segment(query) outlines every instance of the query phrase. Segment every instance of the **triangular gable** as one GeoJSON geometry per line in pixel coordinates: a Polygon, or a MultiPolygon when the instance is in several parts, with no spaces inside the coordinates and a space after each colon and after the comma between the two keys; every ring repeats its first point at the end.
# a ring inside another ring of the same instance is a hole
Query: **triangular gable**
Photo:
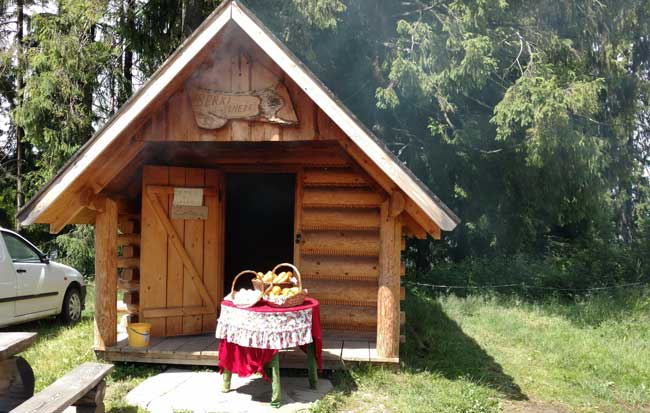
{"type": "MultiPolygon", "coordinates": [[[[74,185],[76,180],[103,155],[107,148],[145,116],[149,108],[172,88],[176,79],[196,65],[202,53],[224,29],[229,22],[234,23],[250,37],[285,73],[350,139],[340,142],[343,147],[389,193],[399,189],[406,195],[404,210],[431,235],[439,229],[446,231],[453,230],[459,221],[455,214],[433,194],[368,130],[356,118],[316,77],[311,71],[307,68],[247,9],[234,1],[228,1],[218,7],[160,68],[151,78],[78,152],[47,185],[42,188],[17,214],[23,226],[36,222],[43,213],[67,191],[79,190],[74,185]]],[[[58,209],[74,209],[74,205],[58,206],[58,209]]],[[[136,147],[130,152],[138,152],[136,147]]],[[[48,216],[50,222],[55,219],[48,216]]]]}

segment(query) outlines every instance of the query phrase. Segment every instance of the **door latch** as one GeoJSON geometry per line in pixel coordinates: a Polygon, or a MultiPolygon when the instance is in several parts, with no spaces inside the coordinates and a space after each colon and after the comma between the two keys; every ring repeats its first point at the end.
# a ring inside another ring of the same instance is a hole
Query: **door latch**
{"type": "Polygon", "coordinates": [[[295,242],[296,244],[300,244],[302,239],[302,237],[301,233],[297,233],[296,235],[295,242]]]}

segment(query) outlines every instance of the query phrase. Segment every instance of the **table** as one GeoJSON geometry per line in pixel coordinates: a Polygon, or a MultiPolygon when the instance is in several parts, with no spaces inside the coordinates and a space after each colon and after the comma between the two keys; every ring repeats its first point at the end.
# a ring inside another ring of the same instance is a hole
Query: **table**
{"type": "Polygon", "coordinates": [[[229,391],[232,372],[243,378],[259,372],[267,382],[270,375],[273,389],[271,404],[274,408],[281,405],[281,395],[279,357],[279,350],[300,346],[307,354],[307,363],[310,387],[315,388],[317,381],[317,367],[322,369],[322,337],[320,321],[320,308],[317,300],[308,297],[302,305],[289,308],[274,308],[262,303],[250,308],[238,308],[229,300],[222,301],[220,317],[217,324],[216,337],[220,339],[219,354],[219,367],[224,376],[224,391],[229,391]]]}
{"type": "Polygon", "coordinates": [[[11,410],[34,395],[34,374],[32,369],[28,362],[21,357],[15,355],[31,346],[37,337],[37,333],[14,332],[0,333],[0,411],[7,411],[11,410]]]}

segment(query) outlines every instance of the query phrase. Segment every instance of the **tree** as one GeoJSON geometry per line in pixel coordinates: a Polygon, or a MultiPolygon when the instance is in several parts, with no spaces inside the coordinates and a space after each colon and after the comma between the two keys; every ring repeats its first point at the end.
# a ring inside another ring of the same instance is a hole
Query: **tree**
{"type": "MultiPolygon", "coordinates": [[[[24,85],[24,75],[26,70],[24,41],[25,21],[25,9],[26,5],[24,0],[8,1],[0,1],[0,23],[2,39],[0,54],[0,105],[3,117],[9,121],[9,128],[3,133],[5,146],[2,166],[4,178],[13,180],[15,184],[13,190],[14,204],[9,211],[14,211],[21,207],[24,201],[23,186],[23,171],[28,153],[26,146],[24,129],[15,123],[13,117],[13,110],[21,104],[24,85]]],[[[13,220],[6,226],[14,226],[18,229],[18,223],[13,220]]],[[[9,195],[8,190],[3,193],[3,200],[9,195]]]]}
{"type": "Polygon", "coordinates": [[[81,0],[65,0],[60,2],[56,14],[43,14],[32,17],[33,31],[30,40],[35,44],[28,52],[29,75],[26,80],[24,103],[16,110],[16,123],[25,129],[29,141],[38,155],[36,169],[30,173],[31,189],[37,188],[52,176],[78,149],[92,134],[97,123],[114,109],[101,106],[103,100],[96,94],[106,80],[119,74],[120,65],[114,64],[121,54],[113,44],[112,33],[101,24],[107,7],[107,3],[81,0]]]}
{"type": "Polygon", "coordinates": [[[434,188],[442,181],[451,181],[453,187],[443,187],[442,199],[449,199],[465,222],[451,241],[460,255],[495,251],[509,252],[538,249],[554,236],[569,240],[593,235],[613,239],[619,236],[611,222],[616,220],[631,183],[638,185],[641,159],[634,154],[638,136],[638,106],[647,84],[633,67],[633,59],[645,45],[647,4],[639,1],[610,2],[546,1],[534,3],[517,1],[483,2],[448,1],[440,2],[411,2],[403,5],[385,66],[388,81],[376,92],[379,108],[395,113],[419,112],[419,124],[426,123],[430,136],[425,143],[416,138],[405,142],[421,153],[403,154],[421,170],[434,188]]]}

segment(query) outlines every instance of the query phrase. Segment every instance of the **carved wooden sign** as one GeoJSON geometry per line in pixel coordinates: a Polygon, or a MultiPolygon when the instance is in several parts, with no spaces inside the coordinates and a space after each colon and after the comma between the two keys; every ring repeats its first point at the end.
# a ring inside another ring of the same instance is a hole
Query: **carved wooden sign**
{"type": "Polygon", "coordinates": [[[296,124],[298,120],[286,87],[281,82],[274,87],[244,92],[225,92],[195,87],[190,90],[191,101],[195,119],[199,127],[206,129],[215,129],[220,128],[226,124],[229,119],[255,120],[286,125],[296,124]]]}

